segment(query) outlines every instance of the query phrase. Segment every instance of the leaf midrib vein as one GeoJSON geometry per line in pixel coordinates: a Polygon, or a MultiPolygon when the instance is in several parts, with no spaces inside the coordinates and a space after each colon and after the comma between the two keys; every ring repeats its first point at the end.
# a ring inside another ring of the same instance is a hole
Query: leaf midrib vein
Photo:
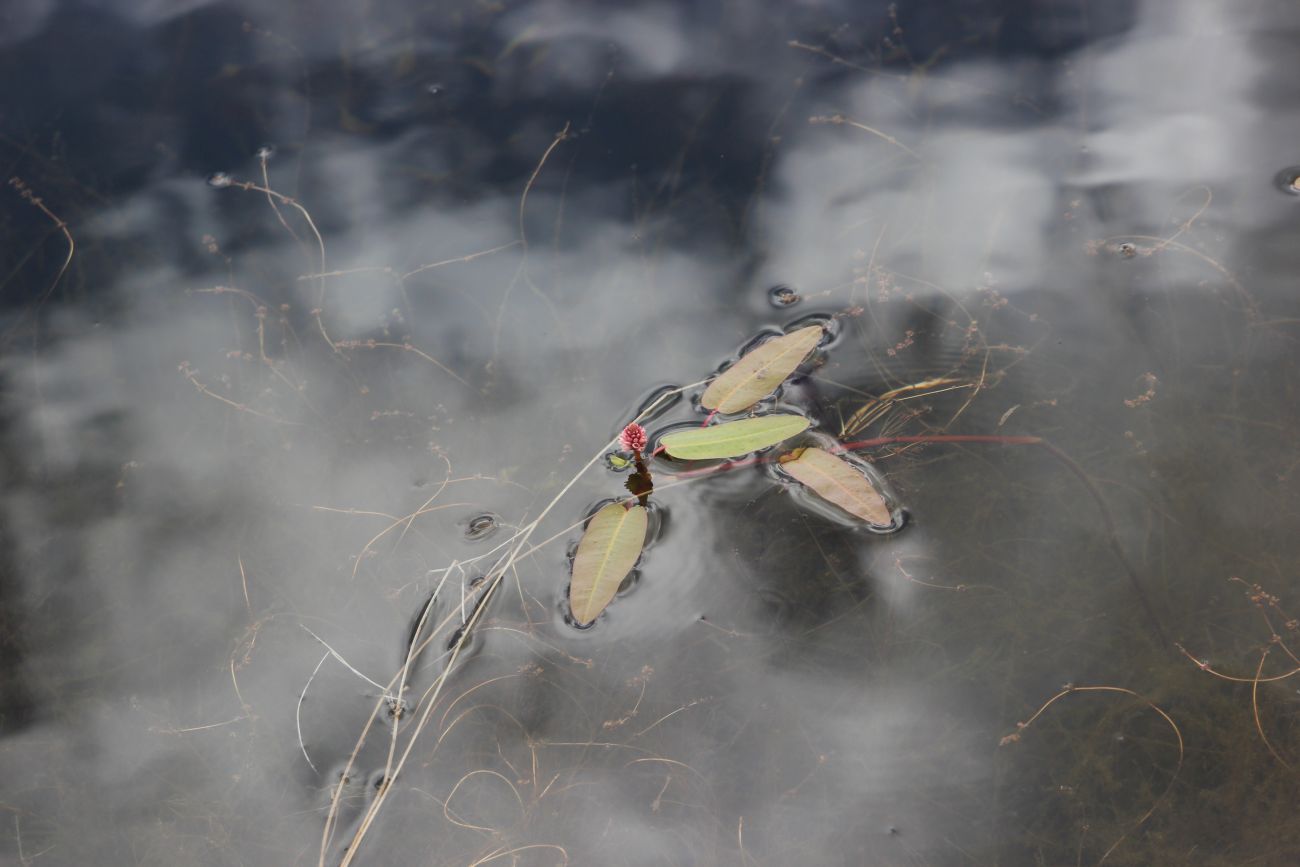
{"type": "Polygon", "coordinates": [[[808,470],[817,475],[828,480],[832,485],[845,493],[850,501],[860,504],[866,512],[870,513],[875,503],[867,500],[813,462],[799,460],[808,470]]]}
{"type": "Polygon", "coordinates": [[[770,359],[761,364],[751,372],[741,379],[739,383],[728,392],[717,402],[720,410],[726,403],[752,381],[760,381],[762,376],[777,362],[793,352],[797,347],[792,345],[786,348],[770,359]]]}
{"type": "Polygon", "coordinates": [[[613,527],[607,543],[604,548],[598,568],[594,571],[592,582],[584,601],[584,614],[590,606],[603,577],[625,522],[630,517],[631,509],[624,509],[617,522],[613,527]]]}

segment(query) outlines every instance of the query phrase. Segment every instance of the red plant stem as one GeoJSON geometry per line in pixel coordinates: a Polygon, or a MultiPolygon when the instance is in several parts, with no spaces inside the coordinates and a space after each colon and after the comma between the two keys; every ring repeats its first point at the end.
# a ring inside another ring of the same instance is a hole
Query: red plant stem
{"type": "Polygon", "coordinates": [[[712,410],[706,417],[702,423],[700,427],[707,427],[713,418],[718,414],[718,410],[712,410]]]}

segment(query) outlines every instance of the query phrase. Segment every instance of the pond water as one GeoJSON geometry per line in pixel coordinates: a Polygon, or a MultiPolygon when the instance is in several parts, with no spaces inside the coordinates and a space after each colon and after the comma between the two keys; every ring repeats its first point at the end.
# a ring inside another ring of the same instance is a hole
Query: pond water
{"type": "Polygon", "coordinates": [[[471,2],[278,3],[9,0],[0,13],[0,389],[0,530],[0,862],[27,865],[790,865],[1290,865],[1300,859],[1300,701],[1298,409],[1300,10],[1291,0],[1133,0],[657,3],[471,2]],[[907,516],[897,533],[871,533],[766,462],[679,478],[680,464],[654,459],[649,543],[622,591],[588,630],[567,618],[566,589],[584,518],[627,491],[604,459],[621,427],[658,399],[648,430],[704,422],[699,385],[762,336],[825,323],[825,345],[763,406],[807,414],[821,443],[874,441],[858,451],[907,516]]]}

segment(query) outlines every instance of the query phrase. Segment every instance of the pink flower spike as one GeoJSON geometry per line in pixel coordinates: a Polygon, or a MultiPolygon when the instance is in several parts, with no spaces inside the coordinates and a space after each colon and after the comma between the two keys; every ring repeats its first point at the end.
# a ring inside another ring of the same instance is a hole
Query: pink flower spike
{"type": "Polygon", "coordinates": [[[647,446],[648,438],[645,428],[634,422],[627,425],[619,435],[619,444],[625,450],[639,454],[647,446]]]}

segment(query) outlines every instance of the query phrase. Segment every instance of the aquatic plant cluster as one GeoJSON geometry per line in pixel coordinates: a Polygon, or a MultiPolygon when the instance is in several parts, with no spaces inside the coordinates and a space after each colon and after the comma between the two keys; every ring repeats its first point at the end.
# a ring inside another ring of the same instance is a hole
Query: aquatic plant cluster
{"type": "MultiPolygon", "coordinates": [[[[700,398],[700,406],[710,413],[702,426],[671,430],[657,437],[654,453],[671,462],[715,460],[729,461],[702,471],[689,469],[671,474],[680,479],[754,464],[756,459],[737,465],[731,460],[775,447],[810,429],[813,420],[794,413],[762,413],[746,418],[711,424],[715,416],[747,413],[778,389],[805,361],[828,334],[820,323],[760,343],[712,379],[700,398]]],[[[591,517],[574,558],[568,598],[571,615],[577,626],[588,626],[607,608],[643,551],[647,528],[646,505],[654,483],[641,454],[651,441],[644,428],[633,420],[616,437],[620,447],[631,454],[637,470],[626,485],[640,503],[608,503],[591,517]]],[[[806,446],[780,456],[778,463],[791,477],[876,532],[892,532],[902,527],[902,511],[891,505],[879,479],[865,473],[848,461],[816,446],[806,446]]]]}

